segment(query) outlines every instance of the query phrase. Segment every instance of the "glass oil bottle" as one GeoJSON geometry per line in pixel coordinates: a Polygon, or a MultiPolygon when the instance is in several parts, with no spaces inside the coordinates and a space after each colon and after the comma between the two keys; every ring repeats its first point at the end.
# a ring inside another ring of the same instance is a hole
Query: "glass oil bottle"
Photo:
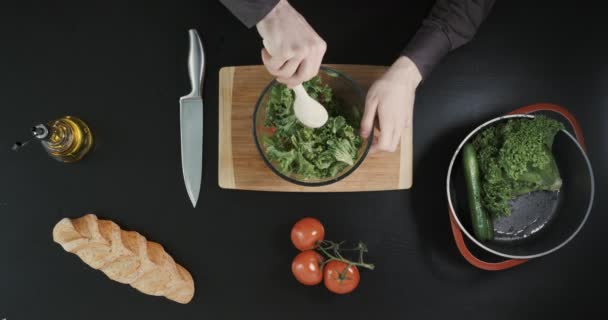
{"type": "MultiPolygon", "coordinates": [[[[35,139],[40,140],[43,147],[51,157],[61,162],[68,163],[72,163],[80,160],[90,151],[93,145],[93,138],[92,133],[88,125],[82,120],[73,116],[65,116],[49,122],[45,124],[38,124],[32,128],[32,133],[35,139]]],[[[26,145],[29,141],[22,143],[17,142],[13,147],[14,151],[26,145]]]]}

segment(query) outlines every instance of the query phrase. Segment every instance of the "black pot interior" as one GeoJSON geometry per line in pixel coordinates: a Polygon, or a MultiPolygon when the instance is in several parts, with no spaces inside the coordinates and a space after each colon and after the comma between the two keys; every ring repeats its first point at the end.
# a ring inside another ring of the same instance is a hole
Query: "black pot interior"
{"type": "MultiPolygon", "coordinates": [[[[584,222],[588,213],[592,199],[593,178],[591,170],[583,153],[572,137],[561,131],[556,137],[553,147],[553,151],[563,182],[560,192],[550,192],[540,191],[519,197],[512,202],[512,212],[510,216],[498,218],[493,221],[495,233],[494,240],[483,242],[483,246],[501,255],[509,257],[526,258],[537,256],[553,251],[568,242],[578,231],[584,222]]],[[[459,154],[453,165],[450,182],[450,194],[455,213],[458,219],[469,234],[473,236],[462,167],[461,153],[459,154]]]]}

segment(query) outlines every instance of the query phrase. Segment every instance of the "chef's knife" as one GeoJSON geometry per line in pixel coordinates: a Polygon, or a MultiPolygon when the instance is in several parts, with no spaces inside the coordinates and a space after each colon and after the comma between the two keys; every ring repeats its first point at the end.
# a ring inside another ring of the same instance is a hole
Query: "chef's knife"
{"type": "Polygon", "coordinates": [[[194,208],[198,199],[201,185],[202,173],[203,141],[203,107],[201,90],[204,72],[204,53],[200,37],[195,29],[190,29],[189,34],[190,46],[188,62],[188,72],[191,84],[192,90],[188,95],[180,98],[180,119],[181,141],[181,157],[183,174],[187,192],[194,208]]]}

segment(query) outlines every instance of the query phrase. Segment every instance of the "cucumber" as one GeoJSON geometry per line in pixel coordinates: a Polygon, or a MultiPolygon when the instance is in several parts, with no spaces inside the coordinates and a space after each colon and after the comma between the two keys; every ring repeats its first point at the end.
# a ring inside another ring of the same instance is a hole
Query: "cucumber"
{"type": "Polygon", "coordinates": [[[470,211],[474,234],[477,239],[481,241],[492,240],[494,231],[492,223],[485,212],[481,203],[481,182],[478,163],[477,161],[476,152],[472,144],[468,143],[463,146],[463,163],[465,180],[467,187],[468,202],[470,211]]]}

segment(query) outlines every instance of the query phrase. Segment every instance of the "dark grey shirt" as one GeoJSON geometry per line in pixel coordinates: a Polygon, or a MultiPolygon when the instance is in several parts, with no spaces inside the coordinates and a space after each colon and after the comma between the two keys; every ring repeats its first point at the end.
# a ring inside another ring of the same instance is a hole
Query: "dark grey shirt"
{"type": "Polygon", "coordinates": [[[253,27],[261,20],[275,7],[279,0],[220,0],[242,23],[249,28],[253,27]]]}
{"type": "MultiPolygon", "coordinates": [[[[422,75],[423,79],[427,77],[432,69],[448,52],[465,44],[473,38],[477,30],[492,8],[495,0],[438,0],[435,4],[427,18],[423,21],[422,25],[401,54],[408,56],[416,64],[422,75]]],[[[238,19],[248,27],[252,27],[265,17],[280,0],[220,0],[238,19]]]]}

